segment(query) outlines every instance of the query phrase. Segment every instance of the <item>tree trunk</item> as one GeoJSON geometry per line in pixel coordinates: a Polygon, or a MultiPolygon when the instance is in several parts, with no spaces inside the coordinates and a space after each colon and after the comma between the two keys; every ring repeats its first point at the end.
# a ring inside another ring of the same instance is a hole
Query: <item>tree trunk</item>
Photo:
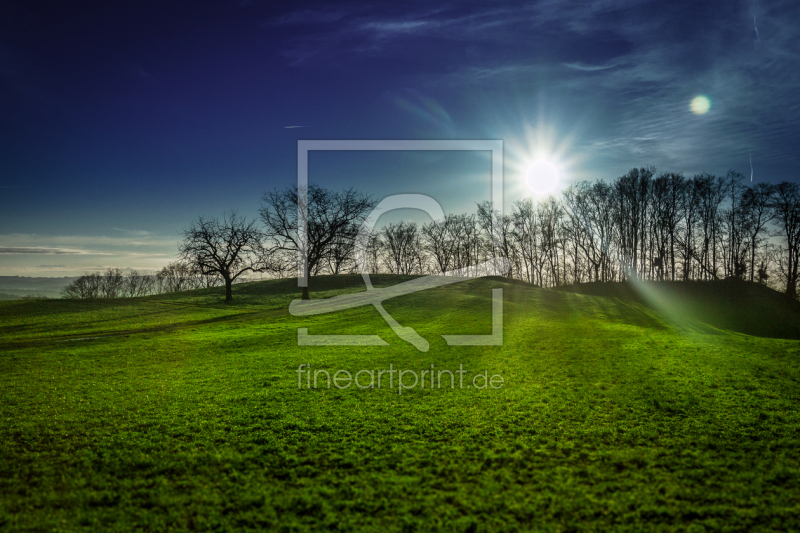
{"type": "Polygon", "coordinates": [[[304,267],[305,279],[306,285],[302,289],[302,294],[301,298],[304,300],[309,300],[310,298],[309,294],[310,274],[316,264],[316,260],[313,264],[310,264],[308,257],[306,257],[304,267]]]}
{"type": "Polygon", "coordinates": [[[226,302],[231,302],[233,298],[232,297],[232,280],[226,278],[225,281],[226,296],[225,299],[226,302]]]}

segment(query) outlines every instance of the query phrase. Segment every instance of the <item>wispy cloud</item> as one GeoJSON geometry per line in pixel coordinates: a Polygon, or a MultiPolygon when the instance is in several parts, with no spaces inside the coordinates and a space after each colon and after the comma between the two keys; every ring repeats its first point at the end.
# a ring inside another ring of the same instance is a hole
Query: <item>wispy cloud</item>
{"type": "Polygon", "coordinates": [[[266,27],[273,26],[301,26],[319,24],[331,23],[339,21],[347,15],[348,11],[341,9],[321,9],[319,10],[307,9],[292,12],[288,14],[264,23],[261,25],[266,27]]]}
{"type": "Polygon", "coordinates": [[[441,24],[435,21],[423,20],[409,20],[407,21],[382,21],[366,22],[359,27],[363,30],[372,31],[384,38],[394,35],[404,35],[415,34],[435,29],[441,27],[441,24]]]}
{"type": "Polygon", "coordinates": [[[78,275],[87,271],[104,270],[110,267],[153,271],[157,270],[175,258],[177,251],[177,238],[154,236],[143,230],[128,230],[121,228],[111,228],[122,236],[101,236],[81,235],[53,236],[34,234],[0,234],[0,272],[9,275],[78,275]],[[42,258],[58,256],[59,264],[43,264],[36,266],[36,257],[42,258]],[[105,263],[98,267],[98,262],[105,263]]]}
{"type": "MultiPolygon", "coordinates": [[[[505,106],[524,105],[520,98],[531,98],[531,93],[555,95],[564,100],[579,101],[593,111],[592,135],[577,139],[575,149],[584,152],[593,162],[604,158],[614,165],[654,164],[669,170],[716,170],[748,165],[748,154],[777,166],[800,159],[795,147],[800,145],[800,101],[795,94],[800,83],[800,54],[796,52],[797,28],[793,21],[800,17],[800,3],[781,0],[762,5],[758,15],[760,42],[756,51],[752,44],[752,13],[738,8],[721,11],[713,6],[696,7],[708,17],[692,18],[683,6],[662,7],[642,1],[600,0],[589,8],[553,1],[538,2],[513,14],[497,10],[476,19],[440,19],[435,33],[456,37],[467,35],[474,26],[491,22],[500,30],[485,33],[482,38],[500,44],[515,40],[541,43],[545,51],[521,58],[510,55],[485,61],[456,61],[437,75],[419,76],[414,80],[427,89],[510,91],[513,95],[505,106]],[[696,94],[707,94],[712,100],[712,111],[700,117],[690,112],[689,103],[696,94]],[[562,48],[550,36],[569,33],[562,41],[579,45],[562,48]],[[600,56],[594,50],[611,50],[609,57],[600,56]],[[591,74],[591,87],[587,92],[587,78],[582,73],[591,74]],[[515,20],[525,20],[525,30],[515,20]]],[[[401,30],[389,35],[402,40],[401,30]]],[[[426,26],[415,26],[418,33],[426,26]]]]}
{"type": "Polygon", "coordinates": [[[112,228],[127,235],[123,236],[65,235],[24,234],[20,233],[8,234],[0,234],[0,246],[13,247],[80,249],[110,249],[136,247],[153,247],[174,246],[179,238],[153,235],[143,230],[128,230],[112,228]]]}
{"type": "Polygon", "coordinates": [[[0,254],[51,254],[60,255],[64,254],[85,255],[112,255],[108,252],[103,252],[88,250],[61,248],[49,248],[27,247],[0,247],[0,254]]]}
{"type": "Polygon", "coordinates": [[[573,63],[563,63],[563,65],[569,68],[576,70],[589,72],[600,71],[610,69],[615,67],[616,65],[612,64],[606,65],[591,65],[580,62],[573,63]]]}
{"type": "Polygon", "coordinates": [[[505,6],[466,10],[459,3],[444,3],[434,7],[424,6],[414,10],[396,10],[396,14],[385,13],[377,15],[365,5],[355,4],[340,10],[298,11],[269,22],[267,26],[303,25],[307,29],[319,24],[315,31],[307,31],[288,40],[284,55],[292,65],[298,66],[316,60],[336,58],[340,60],[352,56],[371,56],[392,50],[402,51],[401,45],[411,39],[429,38],[464,42],[468,43],[511,42],[519,36],[519,31],[507,31],[510,25],[524,26],[529,30],[537,25],[535,20],[526,20],[525,8],[512,8],[505,6]],[[334,25],[323,25],[328,22],[338,22],[334,25]]]}
{"type": "Polygon", "coordinates": [[[123,228],[113,227],[113,230],[124,234],[130,236],[143,237],[151,235],[151,233],[147,231],[141,230],[132,230],[123,228]]]}

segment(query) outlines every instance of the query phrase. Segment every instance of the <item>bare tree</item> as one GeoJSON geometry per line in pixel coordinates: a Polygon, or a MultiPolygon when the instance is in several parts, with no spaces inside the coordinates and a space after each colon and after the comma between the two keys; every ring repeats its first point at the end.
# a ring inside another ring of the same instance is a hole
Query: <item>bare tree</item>
{"type": "Polygon", "coordinates": [[[76,299],[92,299],[102,297],[102,277],[98,272],[87,273],[79,277],[62,290],[63,298],[76,299]]]}
{"type": "Polygon", "coordinates": [[[519,263],[517,251],[513,245],[514,237],[514,220],[512,216],[503,215],[493,206],[492,202],[485,201],[477,204],[477,223],[485,234],[483,239],[479,239],[479,245],[483,244],[487,255],[492,261],[492,269],[488,274],[495,275],[503,275],[510,278],[514,276],[514,265],[519,263]],[[505,269],[503,258],[507,260],[512,265],[512,269],[505,269]]]}
{"type": "Polygon", "coordinates": [[[327,268],[332,275],[348,272],[352,272],[356,267],[354,258],[356,239],[359,228],[354,223],[342,229],[341,233],[331,241],[330,245],[324,258],[327,264],[327,268]]]}
{"type": "Polygon", "coordinates": [[[652,180],[656,170],[654,167],[644,167],[639,169],[634,168],[622,177],[618,178],[614,184],[615,216],[619,241],[619,250],[626,276],[637,279],[646,271],[645,264],[647,245],[646,237],[648,222],[648,213],[652,180]]]}
{"type": "Polygon", "coordinates": [[[786,240],[787,247],[779,264],[786,282],[786,295],[793,299],[798,298],[797,287],[800,277],[800,187],[796,183],[782,182],[775,188],[775,204],[776,216],[781,234],[786,240]]]}
{"type": "MultiPolygon", "coordinates": [[[[573,244],[582,250],[587,264],[591,271],[589,277],[595,281],[607,281],[611,267],[608,253],[613,232],[611,205],[612,199],[612,188],[604,182],[600,181],[595,183],[581,182],[571,186],[564,191],[564,207],[573,225],[572,238],[577,242],[573,244]]],[[[529,209],[520,209],[520,215],[524,215],[529,209]]],[[[526,218],[521,216],[521,221],[526,218]]]]}
{"type": "Polygon", "coordinates": [[[736,171],[730,170],[725,179],[727,193],[731,200],[731,207],[724,212],[728,235],[726,252],[724,257],[726,265],[727,275],[740,279],[744,276],[746,268],[746,250],[744,240],[746,235],[743,224],[742,199],[744,193],[750,189],[743,184],[744,176],[736,171]]]}
{"type": "Polygon", "coordinates": [[[124,288],[124,295],[130,297],[142,296],[152,291],[152,280],[153,276],[136,270],[131,270],[126,277],[124,288]]]}
{"type": "Polygon", "coordinates": [[[180,261],[176,261],[170,263],[162,268],[156,275],[157,291],[159,293],[180,292],[192,288],[192,267],[188,264],[180,261]]]}
{"type": "Polygon", "coordinates": [[[433,270],[442,274],[446,273],[451,267],[453,261],[454,249],[455,244],[451,236],[450,225],[454,223],[454,219],[452,215],[447,215],[444,220],[437,221],[435,220],[423,225],[421,229],[421,234],[426,250],[429,254],[431,259],[435,262],[433,270]]]}
{"type": "Polygon", "coordinates": [[[263,246],[263,233],[257,228],[255,220],[251,221],[237,215],[235,210],[225,214],[223,219],[201,217],[183,231],[184,240],[179,247],[180,257],[193,267],[197,272],[204,276],[220,275],[225,285],[225,302],[232,301],[232,282],[247,272],[258,272],[266,269],[267,254],[263,246]]]}
{"type": "Polygon", "coordinates": [[[408,275],[419,271],[420,262],[421,243],[416,223],[402,221],[384,226],[380,234],[381,239],[385,253],[385,263],[391,273],[408,275]]]}
{"type": "MultiPolygon", "coordinates": [[[[300,195],[296,186],[264,193],[260,212],[261,218],[266,227],[266,237],[271,240],[275,249],[299,253],[301,260],[300,267],[306,276],[317,271],[321,261],[329,254],[331,247],[342,239],[349,238],[351,228],[360,226],[375,205],[371,196],[360,193],[351,188],[341,192],[334,192],[312,184],[307,187],[305,195],[300,195]],[[306,229],[304,236],[299,230],[303,225],[306,229]],[[302,196],[306,201],[298,203],[302,196]]],[[[308,286],[303,288],[303,299],[309,299],[308,286]]]]}
{"type": "MultiPolygon", "coordinates": [[[[344,273],[355,270],[354,249],[358,237],[366,247],[366,266],[370,273],[425,274],[458,270],[474,276],[499,273],[488,260],[503,256],[511,261],[508,276],[551,287],[571,283],[633,279],[710,280],[722,276],[742,278],[749,268],[749,279],[777,288],[785,282],[786,294],[796,299],[800,281],[800,186],[786,182],[778,186],[762,183],[750,186],[733,170],[725,178],[703,173],[688,179],[677,173],[656,174],[653,167],[635,168],[612,182],[582,182],[569,187],[562,195],[535,201],[526,198],[515,203],[510,216],[500,216],[488,201],[477,205],[476,213],[449,214],[443,219],[418,226],[404,221],[359,234],[358,230],[375,204],[370,197],[351,190],[336,193],[313,185],[300,195],[296,187],[264,193],[260,213],[267,231],[251,242],[243,235],[259,236],[254,224],[232,214],[223,221],[199,219],[185,234],[181,257],[191,262],[173,262],[154,276],[133,271],[124,275],[117,269],[82,276],[63,291],[66,297],[83,298],[134,296],[226,284],[226,298],[231,298],[231,284],[245,279],[244,272],[267,270],[282,277],[299,271],[307,275],[344,273]]],[[[307,286],[302,297],[309,298],[307,286]]]]}
{"type": "Polygon", "coordinates": [[[531,283],[542,284],[542,271],[540,237],[540,230],[538,212],[531,199],[524,199],[515,203],[511,214],[514,221],[514,240],[520,260],[519,275],[524,275],[523,279],[531,283]]]}
{"type": "MultiPolygon", "coordinates": [[[[752,188],[747,188],[742,195],[741,207],[744,227],[748,238],[750,257],[750,281],[754,281],[756,273],[756,251],[762,240],[761,235],[766,232],[768,225],[775,217],[775,212],[773,208],[774,200],[774,188],[772,184],[762,182],[757,184],[752,188]]],[[[763,264],[758,280],[767,279],[766,265],[763,264]]]]}
{"type": "Polygon", "coordinates": [[[100,290],[100,296],[104,298],[115,298],[122,297],[124,294],[125,279],[121,270],[117,268],[109,268],[104,274],[101,279],[100,290]]]}

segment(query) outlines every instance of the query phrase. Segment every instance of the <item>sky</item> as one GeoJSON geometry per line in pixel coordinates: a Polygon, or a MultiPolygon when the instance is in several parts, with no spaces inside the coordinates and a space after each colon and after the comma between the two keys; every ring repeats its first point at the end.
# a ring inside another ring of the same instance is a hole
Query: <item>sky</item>
{"type": "MultiPolygon", "coordinates": [[[[721,174],[736,169],[755,182],[799,181],[798,152],[800,145],[800,4],[796,0],[689,2],[602,0],[587,2],[301,2],[240,1],[59,3],[28,0],[3,2],[0,17],[0,275],[69,276],[110,267],[155,270],[175,259],[181,230],[199,216],[219,216],[231,209],[255,218],[263,192],[296,184],[298,139],[451,139],[504,141],[505,205],[538,194],[525,185],[526,168],[543,160],[558,170],[560,187],[582,180],[614,179],[633,167],[654,165],[660,171],[721,174]]],[[[484,152],[312,152],[309,162],[309,181],[331,189],[356,188],[379,199],[391,193],[419,193],[433,196],[447,212],[474,212],[475,202],[489,199],[490,161],[484,152]]]]}

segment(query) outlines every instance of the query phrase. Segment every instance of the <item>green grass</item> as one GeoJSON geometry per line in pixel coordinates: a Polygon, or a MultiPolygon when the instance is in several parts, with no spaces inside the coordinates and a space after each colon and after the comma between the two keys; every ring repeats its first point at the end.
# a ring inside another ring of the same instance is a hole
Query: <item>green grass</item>
{"type": "MultiPolygon", "coordinates": [[[[299,294],[294,280],[237,285],[232,306],[223,304],[218,289],[119,301],[12,301],[0,303],[0,531],[298,531],[322,529],[345,531],[645,531],[784,531],[800,529],[800,341],[742,335],[688,318],[677,325],[639,301],[550,291],[493,279],[471,281],[385,301],[386,311],[430,341],[431,350],[423,354],[396,337],[373,307],[307,318],[290,316],[287,304],[299,294]],[[505,385],[499,390],[453,389],[298,389],[296,369],[302,362],[318,369],[430,369],[469,370],[467,384],[476,371],[503,375],[505,385]],[[440,334],[488,334],[491,330],[491,288],[504,288],[504,346],[448,348],[440,334]],[[390,347],[297,347],[297,327],[308,327],[310,334],[380,334],[390,347]]],[[[364,289],[356,276],[316,279],[316,298],[364,289]]],[[[394,284],[398,278],[382,275],[375,285],[394,284]]]]}

